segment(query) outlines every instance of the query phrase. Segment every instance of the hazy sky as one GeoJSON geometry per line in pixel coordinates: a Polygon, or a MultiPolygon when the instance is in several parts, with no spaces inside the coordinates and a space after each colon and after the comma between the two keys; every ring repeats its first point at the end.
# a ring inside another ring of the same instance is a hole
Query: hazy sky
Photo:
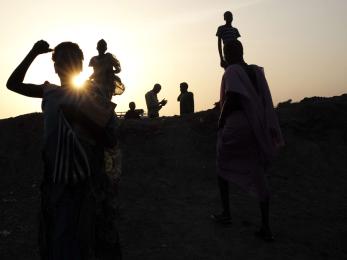
{"type": "MultiPolygon", "coordinates": [[[[244,46],[246,62],[264,66],[275,103],[289,99],[299,100],[307,96],[328,96],[339,95],[347,92],[347,75],[346,71],[347,55],[347,0],[221,0],[217,1],[205,0],[93,0],[31,0],[0,0],[1,5],[0,12],[0,119],[41,110],[39,99],[27,98],[11,92],[6,89],[7,78],[37,40],[43,39],[49,42],[52,47],[63,41],[73,41],[79,44],[85,55],[85,74],[91,73],[88,63],[91,57],[97,54],[96,42],[103,37],[108,43],[108,51],[116,55],[121,63],[123,71],[119,75],[126,86],[126,93],[113,99],[118,105],[116,111],[127,111],[129,101],[135,101],[138,108],[145,108],[144,94],[158,82],[163,86],[158,98],[168,98],[168,105],[161,110],[161,115],[173,115],[179,113],[179,105],[176,100],[179,93],[179,83],[185,81],[189,83],[189,88],[194,94],[197,111],[211,108],[218,99],[220,82],[223,72],[219,65],[219,59],[215,34],[218,26],[224,23],[223,12],[230,9],[234,15],[233,25],[239,29],[244,46]]],[[[50,53],[35,60],[26,77],[25,81],[40,84],[47,80],[55,84],[59,82],[54,72],[50,53]]]]}

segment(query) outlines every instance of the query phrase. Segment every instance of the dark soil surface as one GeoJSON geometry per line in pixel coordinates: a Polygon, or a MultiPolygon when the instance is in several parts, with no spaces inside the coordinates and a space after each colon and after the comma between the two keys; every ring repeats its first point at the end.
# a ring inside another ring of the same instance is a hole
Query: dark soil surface
{"type": "MultiPolygon", "coordinates": [[[[233,223],[228,226],[219,226],[209,219],[210,214],[221,211],[215,171],[215,156],[217,111],[211,110],[183,118],[175,117],[161,118],[154,120],[129,121],[123,123],[121,138],[123,157],[123,171],[120,184],[120,235],[125,260],[149,259],[153,260],[212,259],[347,259],[347,97],[343,95],[338,97],[305,99],[299,103],[281,103],[277,109],[287,145],[282,150],[269,171],[269,180],[272,192],[271,219],[276,239],[275,243],[266,243],[253,237],[259,223],[259,212],[256,200],[232,184],[230,194],[233,223]]],[[[42,114],[29,114],[0,121],[0,259],[39,259],[37,248],[37,216],[39,208],[39,189],[42,173],[41,151],[42,139],[42,114]]]]}

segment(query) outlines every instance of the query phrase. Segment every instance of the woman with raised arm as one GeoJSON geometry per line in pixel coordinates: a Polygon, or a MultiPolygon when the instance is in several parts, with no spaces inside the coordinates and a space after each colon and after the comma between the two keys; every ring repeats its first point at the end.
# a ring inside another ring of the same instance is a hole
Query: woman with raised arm
{"type": "Polygon", "coordinates": [[[228,181],[234,182],[255,196],[259,202],[261,213],[261,227],[255,234],[266,241],[273,241],[273,236],[270,228],[269,219],[269,206],[270,194],[267,183],[265,173],[278,147],[283,145],[282,135],[274,109],[270,91],[262,68],[256,65],[248,65],[243,58],[243,47],[240,41],[236,40],[227,43],[224,47],[224,54],[228,65],[222,79],[220,103],[221,107],[217,145],[217,168],[218,180],[223,210],[221,214],[211,215],[216,222],[223,224],[231,223],[229,204],[229,198],[228,181]]]}
{"type": "Polygon", "coordinates": [[[94,89],[86,84],[85,88],[77,89],[73,87],[72,80],[75,75],[80,73],[82,69],[83,53],[77,44],[70,42],[62,42],[52,50],[47,42],[41,40],[36,43],[28,54],[14,71],[8,80],[7,85],[8,89],[23,95],[30,97],[42,98],[42,106],[44,122],[44,141],[43,150],[44,174],[41,189],[41,206],[39,238],[41,259],[57,260],[68,259],[80,260],[99,259],[121,259],[118,235],[114,221],[116,213],[110,202],[112,198],[112,185],[110,179],[105,173],[104,152],[105,147],[115,145],[116,139],[112,128],[114,104],[107,100],[103,100],[91,91],[94,89]],[[55,70],[61,81],[60,87],[46,82],[40,85],[22,83],[31,64],[37,56],[51,51],[55,70]]]}

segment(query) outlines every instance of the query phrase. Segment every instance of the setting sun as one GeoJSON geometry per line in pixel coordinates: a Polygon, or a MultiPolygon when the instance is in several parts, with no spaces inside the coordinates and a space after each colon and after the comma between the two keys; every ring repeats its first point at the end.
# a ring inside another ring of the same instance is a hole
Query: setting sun
{"type": "Polygon", "coordinates": [[[85,82],[89,77],[91,75],[91,71],[89,67],[88,68],[84,70],[79,74],[73,77],[73,83],[74,87],[79,88],[83,87],[83,86],[85,82]]]}
{"type": "Polygon", "coordinates": [[[74,87],[79,88],[81,88],[83,85],[86,79],[84,78],[82,74],[80,74],[76,76],[73,79],[73,83],[74,87]]]}

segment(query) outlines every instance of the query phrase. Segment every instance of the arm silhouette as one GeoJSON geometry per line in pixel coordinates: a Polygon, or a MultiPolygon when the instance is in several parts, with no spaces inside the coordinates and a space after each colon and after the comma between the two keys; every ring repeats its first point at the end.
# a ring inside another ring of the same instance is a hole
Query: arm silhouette
{"type": "Polygon", "coordinates": [[[48,43],[42,40],[35,43],[33,47],[27,55],[23,60],[12,73],[9,78],[6,85],[8,89],[15,92],[25,96],[31,97],[42,98],[43,94],[43,85],[27,84],[23,82],[26,74],[31,64],[37,56],[41,54],[53,51],[49,47],[48,43]]]}
{"type": "Polygon", "coordinates": [[[218,48],[220,60],[220,66],[224,68],[226,67],[226,63],[223,56],[222,44],[222,40],[221,37],[218,37],[218,48]]]}
{"type": "Polygon", "coordinates": [[[116,74],[121,72],[121,66],[119,61],[113,54],[112,57],[112,64],[115,69],[115,72],[116,74]]]}

